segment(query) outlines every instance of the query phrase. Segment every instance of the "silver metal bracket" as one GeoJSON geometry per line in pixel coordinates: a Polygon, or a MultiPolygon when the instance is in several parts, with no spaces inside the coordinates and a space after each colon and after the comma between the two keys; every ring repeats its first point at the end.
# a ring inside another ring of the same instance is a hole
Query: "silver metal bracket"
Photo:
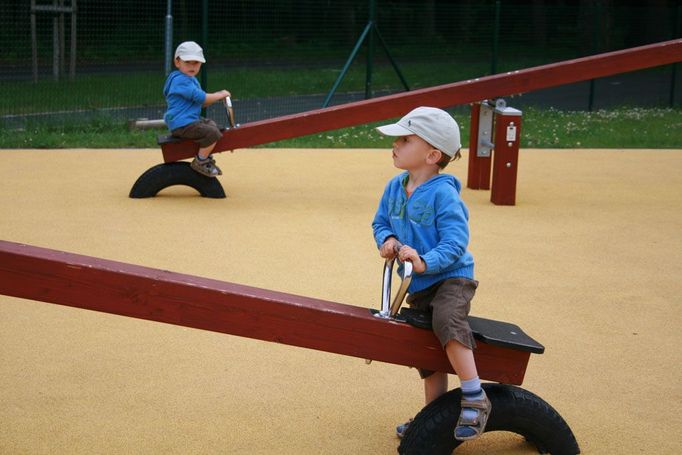
{"type": "Polygon", "coordinates": [[[223,103],[225,108],[227,123],[226,121],[225,129],[227,130],[241,126],[235,123],[235,119],[234,110],[232,104],[231,99],[229,96],[224,99],[223,103]]]}
{"type": "Polygon", "coordinates": [[[487,101],[481,102],[479,114],[478,125],[477,157],[490,157],[494,146],[492,141],[493,131],[493,125],[495,105],[487,101]]]}

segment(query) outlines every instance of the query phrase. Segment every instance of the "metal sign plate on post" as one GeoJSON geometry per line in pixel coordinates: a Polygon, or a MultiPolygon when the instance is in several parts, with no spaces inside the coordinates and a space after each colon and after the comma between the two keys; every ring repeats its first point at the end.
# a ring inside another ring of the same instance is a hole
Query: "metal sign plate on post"
{"type": "Polygon", "coordinates": [[[479,115],[479,118],[477,157],[490,157],[494,146],[492,142],[493,124],[494,112],[493,108],[486,103],[481,103],[479,115]]]}
{"type": "Polygon", "coordinates": [[[477,157],[490,157],[495,146],[492,141],[493,135],[494,113],[499,113],[506,108],[506,101],[502,98],[498,98],[494,100],[485,100],[481,102],[479,116],[478,130],[477,157]]]}

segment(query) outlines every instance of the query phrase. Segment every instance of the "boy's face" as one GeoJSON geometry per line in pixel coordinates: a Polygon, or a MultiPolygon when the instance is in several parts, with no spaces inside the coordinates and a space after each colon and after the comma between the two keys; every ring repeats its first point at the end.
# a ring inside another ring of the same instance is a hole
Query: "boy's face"
{"type": "Polygon", "coordinates": [[[441,153],[419,136],[416,135],[400,136],[393,143],[393,158],[394,166],[400,169],[410,171],[417,170],[427,165],[435,164],[440,157],[441,153]]]}
{"type": "Polygon", "coordinates": [[[198,61],[185,61],[178,57],[175,60],[175,65],[178,70],[184,74],[193,77],[199,73],[202,63],[198,61]]]}

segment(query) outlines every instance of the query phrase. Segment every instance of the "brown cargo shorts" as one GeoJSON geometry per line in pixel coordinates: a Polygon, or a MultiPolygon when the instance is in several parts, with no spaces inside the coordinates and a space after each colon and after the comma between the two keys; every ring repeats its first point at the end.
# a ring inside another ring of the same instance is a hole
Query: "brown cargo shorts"
{"type": "MultiPolygon", "coordinates": [[[[473,350],[476,345],[467,317],[470,311],[471,303],[478,285],[477,281],[460,277],[446,279],[427,288],[409,295],[406,302],[413,308],[432,312],[432,329],[443,347],[451,340],[455,340],[473,350]]],[[[420,377],[425,378],[431,375],[432,371],[419,369],[420,377]]]]}
{"type": "Polygon", "coordinates": [[[215,122],[211,119],[201,118],[201,119],[183,127],[178,128],[171,131],[172,136],[193,140],[198,143],[201,148],[206,147],[218,141],[223,136],[219,128],[215,122]]]}

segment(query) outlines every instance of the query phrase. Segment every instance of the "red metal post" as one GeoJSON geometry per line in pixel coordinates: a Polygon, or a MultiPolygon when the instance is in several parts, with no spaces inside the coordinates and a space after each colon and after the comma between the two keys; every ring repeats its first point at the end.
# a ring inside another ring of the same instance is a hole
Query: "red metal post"
{"type": "Polygon", "coordinates": [[[497,205],[515,205],[516,188],[521,124],[521,111],[508,107],[496,110],[495,131],[495,144],[493,166],[493,179],[491,193],[491,201],[497,205]]]}
{"type": "Polygon", "coordinates": [[[481,114],[482,110],[481,103],[473,103],[471,106],[471,120],[469,149],[468,170],[467,187],[471,189],[490,189],[491,161],[491,154],[488,147],[488,153],[480,153],[482,148],[482,144],[480,144],[480,129],[493,126],[481,122],[481,114]]]}

